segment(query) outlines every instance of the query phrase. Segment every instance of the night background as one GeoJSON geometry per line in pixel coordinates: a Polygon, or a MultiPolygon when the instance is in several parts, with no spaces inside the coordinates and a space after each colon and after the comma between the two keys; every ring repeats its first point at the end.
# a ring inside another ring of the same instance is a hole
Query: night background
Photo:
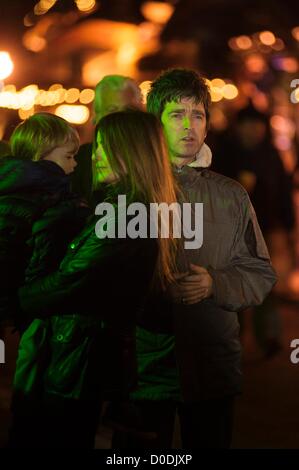
{"type": "MultiPolygon", "coordinates": [[[[265,227],[266,237],[273,263],[280,277],[274,295],[278,311],[273,324],[273,347],[265,353],[259,346],[259,339],[254,332],[259,320],[252,310],[241,314],[245,386],[244,393],[238,400],[233,448],[299,448],[299,409],[298,405],[299,385],[299,365],[291,362],[291,341],[299,337],[299,183],[298,160],[299,128],[299,62],[299,3],[288,0],[176,0],[170,1],[116,0],[8,0],[0,0],[0,138],[8,142],[14,126],[36,112],[47,111],[65,118],[76,126],[83,142],[91,141],[93,132],[92,107],[95,86],[106,74],[120,74],[133,77],[140,85],[145,97],[149,84],[162,70],[173,67],[183,67],[197,70],[210,81],[212,101],[211,126],[208,141],[214,153],[213,169],[238,179],[250,193],[251,186],[259,177],[267,179],[257,201],[267,199],[274,212],[283,195],[279,189],[276,167],[259,156],[255,165],[238,163],[238,175],[229,172],[231,163],[226,159],[230,146],[228,137],[238,132],[238,117],[241,110],[249,107],[268,119],[271,144],[277,155],[283,172],[289,183],[294,217],[294,224],[281,222],[279,230],[265,227]]],[[[6,345],[6,364],[0,364],[0,448],[5,442],[9,421],[10,388],[16,352],[17,338],[8,329],[4,334],[6,345]]],[[[109,448],[109,431],[100,426],[98,436],[98,448],[109,448]]],[[[181,444],[177,434],[173,442],[177,448],[181,444]]]]}

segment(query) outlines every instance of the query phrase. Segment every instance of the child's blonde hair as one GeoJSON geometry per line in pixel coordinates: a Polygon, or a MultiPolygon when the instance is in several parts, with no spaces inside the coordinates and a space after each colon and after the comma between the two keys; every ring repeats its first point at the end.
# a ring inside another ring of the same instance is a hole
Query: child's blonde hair
{"type": "Polygon", "coordinates": [[[23,158],[28,160],[37,161],[44,158],[55,148],[69,142],[73,142],[79,149],[79,137],[78,133],[66,120],[51,113],[41,112],[33,115],[18,125],[13,132],[10,139],[10,143],[12,155],[19,158],[23,158]]]}

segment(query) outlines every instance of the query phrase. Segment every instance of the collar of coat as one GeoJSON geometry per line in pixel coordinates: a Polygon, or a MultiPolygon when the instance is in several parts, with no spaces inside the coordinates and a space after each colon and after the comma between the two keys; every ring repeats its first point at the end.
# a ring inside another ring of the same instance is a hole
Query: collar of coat
{"type": "Polygon", "coordinates": [[[212,161],[212,152],[209,146],[205,143],[204,142],[200,150],[196,155],[196,156],[195,160],[187,165],[187,166],[197,168],[207,168],[211,165],[212,161]]]}
{"type": "Polygon", "coordinates": [[[196,155],[195,160],[194,160],[188,164],[181,166],[183,167],[178,167],[174,166],[174,171],[176,174],[180,174],[183,172],[184,168],[189,167],[198,169],[202,169],[209,168],[212,162],[212,152],[209,146],[205,143],[204,143],[201,148],[199,152],[196,155]]]}

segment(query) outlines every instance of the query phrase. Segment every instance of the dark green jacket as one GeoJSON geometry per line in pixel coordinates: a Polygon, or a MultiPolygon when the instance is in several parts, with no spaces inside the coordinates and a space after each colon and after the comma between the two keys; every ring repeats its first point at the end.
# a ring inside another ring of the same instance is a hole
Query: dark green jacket
{"type": "Polygon", "coordinates": [[[69,194],[69,179],[56,163],[46,161],[40,162],[33,162],[11,157],[5,157],[0,160],[0,264],[1,276],[0,299],[0,321],[14,320],[19,325],[17,293],[19,286],[24,283],[24,273],[31,254],[31,248],[28,242],[31,236],[32,224],[50,207],[56,205],[58,201],[65,200],[69,194]]]}
{"type": "Polygon", "coordinates": [[[111,397],[122,395],[133,386],[136,375],[135,340],[134,328],[136,313],[140,307],[151,283],[157,256],[157,245],[154,239],[98,239],[95,233],[95,224],[98,218],[93,217],[77,238],[70,244],[67,252],[57,271],[47,276],[28,283],[20,290],[20,299],[22,307],[27,316],[36,318],[21,338],[14,385],[16,392],[31,396],[42,394],[50,394],[66,398],[85,398],[104,391],[111,397]]]}

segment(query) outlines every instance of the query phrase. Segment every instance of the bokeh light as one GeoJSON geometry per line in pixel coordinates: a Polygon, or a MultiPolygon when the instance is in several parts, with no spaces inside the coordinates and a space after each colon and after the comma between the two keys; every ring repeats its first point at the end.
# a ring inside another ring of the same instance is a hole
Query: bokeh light
{"type": "Polygon", "coordinates": [[[270,31],[264,31],[259,34],[259,38],[262,44],[263,44],[267,46],[271,46],[274,44],[275,44],[276,39],[274,34],[270,31]]]}
{"type": "Polygon", "coordinates": [[[69,122],[75,124],[79,124],[77,125],[84,124],[89,118],[90,112],[88,108],[86,106],[82,105],[61,105],[56,108],[55,113],[56,115],[61,117],[65,119],[69,122]]]}
{"type": "Polygon", "coordinates": [[[172,15],[174,10],[174,6],[168,3],[160,2],[149,1],[144,3],[143,3],[141,7],[141,11],[144,17],[148,20],[155,23],[161,24],[165,24],[169,20],[172,15]]]}
{"type": "Polygon", "coordinates": [[[12,72],[14,68],[14,65],[8,52],[4,51],[0,51],[0,80],[3,80],[7,78],[12,72]]]}

